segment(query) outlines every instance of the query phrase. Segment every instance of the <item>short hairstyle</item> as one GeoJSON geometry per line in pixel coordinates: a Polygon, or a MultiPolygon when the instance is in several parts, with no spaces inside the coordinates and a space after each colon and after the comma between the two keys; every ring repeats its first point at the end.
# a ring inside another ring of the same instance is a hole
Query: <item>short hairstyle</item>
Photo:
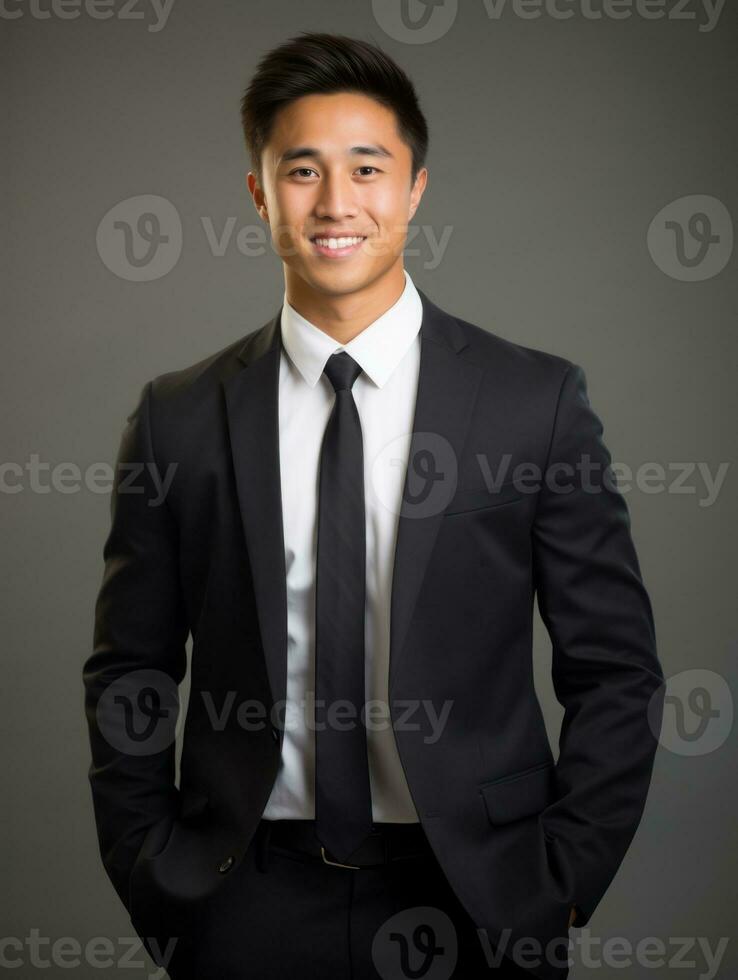
{"type": "Polygon", "coordinates": [[[260,181],[263,149],[268,141],[278,112],[290,103],[306,95],[354,91],[368,96],[395,112],[400,137],[409,147],[412,154],[412,183],[424,165],[428,147],[428,127],[411,80],[395,61],[376,46],[361,40],[335,34],[303,32],[263,56],[241,100],[241,119],[247,148],[260,181]]]}

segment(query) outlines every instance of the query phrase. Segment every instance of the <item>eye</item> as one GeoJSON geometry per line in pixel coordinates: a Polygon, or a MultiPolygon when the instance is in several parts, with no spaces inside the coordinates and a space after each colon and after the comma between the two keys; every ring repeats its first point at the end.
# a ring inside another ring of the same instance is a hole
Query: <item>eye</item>
{"type": "MultiPolygon", "coordinates": [[[[300,174],[304,174],[308,175],[312,173],[317,175],[315,171],[312,168],[303,167],[297,168],[289,173],[288,176],[291,176],[300,174]]],[[[358,168],[359,171],[370,171],[376,173],[380,172],[379,168],[370,165],[366,165],[358,168]]],[[[372,173],[365,173],[361,176],[372,176],[372,173]]]]}

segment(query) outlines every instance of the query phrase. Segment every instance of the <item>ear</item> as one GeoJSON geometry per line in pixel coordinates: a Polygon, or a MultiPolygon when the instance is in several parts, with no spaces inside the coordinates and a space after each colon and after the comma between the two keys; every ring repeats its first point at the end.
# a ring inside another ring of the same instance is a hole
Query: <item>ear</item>
{"type": "Polygon", "coordinates": [[[246,178],[247,186],[252,198],[257,212],[264,222],[269,223],[268,211],[265,194],[258,182],[257,176],[251,171],[249,171],[246,178]]]}
{"type": "Polygon", "coordinates": [[[409,220],[413,217],[419,205],[428,181],[428,170],[424,166],[418,173],[412,188],[410,198],[409,220]]]}

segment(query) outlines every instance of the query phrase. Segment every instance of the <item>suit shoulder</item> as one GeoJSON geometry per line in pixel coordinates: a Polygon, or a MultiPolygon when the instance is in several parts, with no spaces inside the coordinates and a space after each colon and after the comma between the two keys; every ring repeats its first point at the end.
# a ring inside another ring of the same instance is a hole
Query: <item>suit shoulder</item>
{"type": "Polygon", "coordinates": [[[507,339],[492,331],[459,318],[455,317],[465,334],[469,347],[468,356],[484,370],[498,376],[536,383],[561,384],[570,370],[579,370],[579,366],[568,358],[543,350],[527,346],[507,339]]]}
{"type": "Polygon", "coordinates": [[[242,350],[259,331],[258,329],[231,342],[226,346],[187,366],[159,374],[150,379],[144,386],[144,392],[151,386],[151,399],[161,406],[174,403],[180,404],[187,401],[192,397],[199,398],[208,393],[217,394],[220,381],[226,378],[240,366],[238,357],[242,350]]]}

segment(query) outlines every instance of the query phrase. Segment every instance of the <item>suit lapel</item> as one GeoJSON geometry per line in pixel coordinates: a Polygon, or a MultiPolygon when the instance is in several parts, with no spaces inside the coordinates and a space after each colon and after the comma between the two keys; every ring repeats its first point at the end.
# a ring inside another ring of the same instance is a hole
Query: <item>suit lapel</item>
{"type": "MultiPolygon", "coordinates": [[[[279,313],[246,339],[238,355],[243,367],[222,383],[226,401],[227,421],[239,504],[251,569],[267,671],[274,703],[286,698],[287,644],[287,607],[279,450],[279,375],[281,344],[279,313]]],[[[408,460],[425,447],[428,432],[447,441],[457,461],[460,457],[481,377],[481,369],[457,356],[467,343],[460,324],[434,304],[419,290],[423,306],[419,378],[408,460]]],[[[442,519],[442,511],[422,518],[410,516],[409,467],[405,477],[394,560],[390,628],[390,685],[406,643],[414,606],[442,519]]]]}
{"type": "Polygon", "coordinates": [[[281,340],[279,330],[280,312],[273,319],[247,338],[238,355],[244,366],[223,383],[226,401],[228,427],[239,505],[249,558],[268,677],[274,703],[283,701],[286,696],[287,640],[286,583],[280,477],[278,396],[281,340]]]}
{"type": "MultiPolygon", "coordinates": [[[[407,642],[409,626],[428,562],[443,518],[442,510],[420,517],[415,516],[417,509],[412,503],[410,475],[416,453],[431,450],[445,440],[455,463],[460,460],[482,373],[480,368],[458,356],[466,346],[465,334],[458,322],[430,301],[422,291],[418,290],[423,304],[420,363],[417,395],[398,525],[394,562],[390,614],[390,656],[389,691],[407,642]]],[[[443,459],[435,459],[436,465],[443,463],[443,459]]]]}

